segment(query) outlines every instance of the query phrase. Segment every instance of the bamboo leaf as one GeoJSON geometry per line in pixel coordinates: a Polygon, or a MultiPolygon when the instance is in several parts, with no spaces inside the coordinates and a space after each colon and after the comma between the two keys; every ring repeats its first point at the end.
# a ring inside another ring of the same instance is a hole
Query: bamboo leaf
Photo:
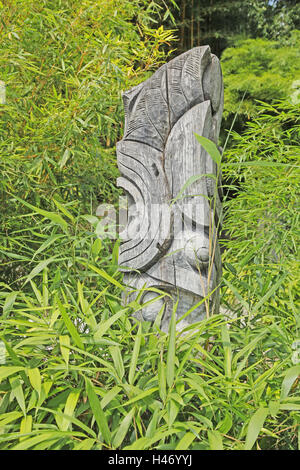
{"type": "Polygon", "coordinates": [[[96,440],[95,439],[87,438],[88,439],[84,439],[74,446],[74,450],[91,450],[96,442],[96,440]]]}
{"type": "Polygon", "coordinates": [[[124,309],[125,310],[121,310],[114,314],[112,317],[105,321],[100,323],[94,335],[95,342],[96,341],[98,341],[106,332],[117,320],[123,316],[126,310],[124,309]]]}
{"type": "Polygon", "coordinates": [[[26,278],[25,285],[29,282],[42,271],[51,263],[54,261],[57,261],[57,257],[55,256],[45,260],[44,260],[38,263],[32,270],[26,278]]]}
{"type": "Polygon", "coordinates": [[[129,400],[130,401],[124,403],[123,406],[127,406],[131,404],[136,402],[137,401],[141,400],[151,395],[158,390],[158,387],[154,387],[150,389],[142,392],[133,398],[129,400]]]}
{"type": "Polygon", "coordinates": [[[123,377],[125,372],[121,352],[119,347],[117,346],[112,346],[108,348],[110,349],[109,350],[113,359],[113,360],[117,374],[120,380],[122,380],[123,377]]]}
{"type": "Polygon", "coordinates": [[[223,443],[222,436],[219,431],[213,430],[209,430],[207,431],[208,435],[208,438],[211,451],[212,450],[223,450],[223,443]]]}
{"type": "Polygon", "coordinates": [[[232,355],[230,338],[228,329],[226,324],[221,326],[221,334],[224,352],[224,364],[225,376],[229,378],[231,378],[231,359],[232,355]]]}
{"type": "MultiPolygon", "coordinates": [[[[26,434],[31,432],[32,430],[32,416],[30,415],[26,415],[22,420],[20,426],[20,434],[26,434]]],[[[27,437],[23,436],[21,438],[20,436],[20,441],[25,439],[27,437]]]]}
{"type": "MultiPolygon", "coordinates": [[[[70,393],[67,399],[64,410],[64,414],[69,417],[72,417],[78,401],[80,395],[80,391],[75,391],[70,393]]],[[[71,424],[69,419],[63,418],[61,424],[60,430],[63,431],[67,431],[71,424]]]]}
{"type": "Polygon", "coordinates": [[[11,380],[10,378],[10,383],[12,392],[18,403],[25,417],[26,413],[26,410],[25,399],[22,386],[20,380],[17,378],[12,378],[11,380]]]}
{"type": "Polygon", "coordinates": [[[57,304],[59,308],[60,312],[60,313],[67,328],[76,346],[80,348],[80,349],[84,349],[84,345],[78,332],[75,326],[69,317],[65,309],[65,308],[59,299],[57,297],[57,304]]]}
{"type": "MultiPolygon", "coordinates": [[[[176,197],[171,201],[171,205],[172,205],[178,200],[189,195],[185,194],[184,194],[187,188],[188,188],[194,183],[197,181],[201,180],[203,178],[210,178],[216,181],[217,181],[216,175],[208,173],[203,173],[205,174],[199,174],[193,175],[187,179],[187,180],[180,190],[176,197]]],[[[203,194],[197,194],[197,196],[202,196],[209,201],[209,199],[207,195],[203,194]]]]}
{"type": "Polygon", "coordinates": [[[105,442],[110,445],[111,441],[111,435],[105,414],[102,408],[99,400],[94,390],[94,388],[90,380],[85,377],[86,389],[90,405],[97,424],[105,442]]]}
{"type": "Polygon", "coordinates": [[[32,448],[38,444],[44,442],[45,449],[49,447],[51,441],[57,441],[65,437],[85,437],[84,433],[76,432],[49,431],[44,432],[39,431],[39,435],[23,440],[18,444],[11,448],[11,450],[26,450],[32,448]]]}
{"type": "Polygon", "coordinates": [[[105,271],[94,266],[90,264],[88,264],[88,267],[94,271],[110,283],[123,290],[126,288],[123,286],[116,280],[111,276],[105,272],[105,271]]]}
{"type": "Polygon", "coordinates": [[[215,143],[212,141],[206,138],[195,133],[195,136],[199,143],[201,144],[217,165],[220,165],[221,161],[221,155],[215,143]]]}
{"type": "Polygon", "coordinates": [[[4,318],[7,317],[13,308],[18,292],[10,292],[6,297],[3,307],[3,316],[4,318]]]}
{"type": "Polygon", "coordinates": [[[269,412],[270,411],[266,408],[259,408],[254,414],[251,418],[248,427],[245,444],[244,447],[245,450],[251,450],[256,441],[263,426],[266,418],[269,412]]]}
{"type": "Polygon", "coordinates": [[[132,421],[133,417],[135,413],[135,408],[133,408],[125,417],[122,421],[119,426],[116,434],[113,440],[113,444],[114,448],[119,448],[124,440],[132,421]]]}
{"type": "Polygon", "coordinates": [[[1,366],[0,369],[0,382],[4,379],[20,371],[26,370],[25,369],[24,367],[14,366],[1,366]]]}
{"type": "Polygon", "coordinates": [[[39,214],[42,215],[50,220],[55,224],[59,225],[65,232],[68,232],[68,225],[66,221],[58,214],[54,212],[47,211],[33,205],[21,199],[16,196],[14,196],[14,198],[27,207],[39,214]]]}
{"type": "Polygon", "coordinates": [[[191,432],[187,432],[181,439],[177,445],[175,449],[176,451],[181,450],[188,450],[190,446],[191,442],[192,443],[196,437],[196,435],[195,434],[191,432]]]}
{"type": "Polygon", "coordinates": [[[70,348],[70,339],[69,335],[61,335],[60,337],[59,335],[59,340],[61,353],[65,362],[67,366],[69,362],[70,348]]]}
{"type": "Polygon", "coordinates": [[[300,374],[300,365],[296,365],[288,369],[284,377],[281,388],[281,393],[280,398],[283,399],[287,397],[290,391],[293,384],[300,374]]]}
{"type": "Polygon", "coordinates": [[[129,372],[128,381],[129,385],[134,383],[134,376],[136,372],[136,367],[138,359],[140,348],[142,336],[142,331],[141,322],[139,325],[138,331],[136,336],[133,350],[131,359],[129,372]]]}
{"type": "Polygon", "coordinates": [[[37,368],[26,369],[26,372],[28,376],[30,382],[32,386],[37,392],[40,397],[41,391],[41,377],[39,369],[36,367],[37,368]]]}
{"type": "Polygon", "coordinates": [[[101,250],[102,244],[102,243],[100,238],[96,238],[96,239],[93,243],[92,248],[91,246],[91,251],[94,258],[96,258],[101,250]]]}
{"type": "Polygon", "coordinates": [[[160,361],[158,366],[158,370],[159,388],[159,394],[161,399],[162,399],[164,403],[166,399],[166,367],[164,361],[160,361]]]}
{"type": "Polygon", "coordinates": [[[173,310],[169,327],[168,352],[167,350],[166,376],[167,382],[169,388],[173,385],[175,373],[175,351],[176,329],[176,310],[175,312],[176,306],[173,310]]]}

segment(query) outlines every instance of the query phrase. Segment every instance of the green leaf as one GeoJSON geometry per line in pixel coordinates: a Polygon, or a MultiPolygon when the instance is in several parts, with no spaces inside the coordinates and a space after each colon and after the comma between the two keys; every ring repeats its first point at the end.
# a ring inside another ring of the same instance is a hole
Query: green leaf
{"type": "Polygon", "coordinates": [[[44,260],[38,263],[32,270],[26,278],[25,285],[29,282],[37,275],[42,271],[51,263],[54,261],[57,261],[57,257],[54,256],[46,260],[44,260]]]}
{"type": "Polygon", "coordinates": [[[95,433],[91,428],[87,426],[81,421],[73,416],[67,416],[61,412],[56,410],[44,407],[40,407],[40,410],[50,413],[54,414],[56,418],[58,417],[64,419],[69,422],[74,424],[78,427],[94,438],[96,438],[96,434],[95,433]]]}
{"type": "Polygon", "coordinates": [[[129,372],[128,381],[129,385],[134,383],[134,378],[136,371],[136,367],[138,359],[140,348],[142,336],[142,331],[141,322],[139,325],[138,331],[136,336],[133,350],[131,359],[129,372]]]}
{"type": "Polygon", "coordinates": [[[159,361],[158,368],[159,389],[159,394],[161,399],[162,399],[164,403],[166,399],[166,367],[164,361],[159,361]]]}
{"type": "Polygon", "coordinates": [[[105,394],[101,401],[101,406],[103,410],[119,393],[122,389],[120,386],[115,386],[105,394]]]}
{"type": "Polygon", "coordinates": [[[4,413],[0,415],[0,425],[2,428],[8,424],[14,421],[19,420],[19,418],[22,418],[23,413],[21,412],[11,411],[13,412],[4,413]]]}
{"type": "Polygon", "coordinates": [[[125,417],[119,425],[118,428],[117,432],[113,440],[113,444],[114,448],[118,449],[121,445],[125,438],[135,413],[135,408],[133,408],[125,417]]]}
{"type": "Polygon", "coordinates": [[[167,411],[168,409],[167,417],[168,427],[171,428],[178,414],[180,409],[180,405],[176,401],[172,399],[172,395],[171,393],[171,398],[168,400],[167,405],[167,411]]]}
{"type": "Polygon", "coordinates": [[[75,223],[75,218],[73,216],[60,202],[53,198],[53,201],[60,211],[74,223],[75,223]]]}
{"type": "MultiPolygon", "coordinates": [[[[184,194],[187,188],[197,181],[198,181],[203,178],[211,178],[217,181],[216,175],[212,174],[205,173],[203,174],[199,174],[193,175],[187,179],[187,180],[180,190],[176,197],[171,201],[171,205],[172,205],[178,200],[189,195],[185,194],[187,195],[184,194]]],[[[204,194],[197,194],[197,196],[202,196],[208,200],[209,200],[208,196],[204,194]]],[[[194,196],[196,195],[192,195],[190,196],[194,196]]]]}
{"type": "Polygon", "coordinates": [[[279,287],[284,281],[286,277],[284,274],[268,291],[259,301],[256,305],[254,305],[252,312],[257,311],[273,294],[277,291],[279,287]]]}
{"type": "Polygon", "coordinates": [[[219,423],[217,427],[219,432],[222,434],[227,434],[230,429],[231,429],[233,422],[232,423],[232,418],[230,414],[226,412],[225,418],[219,423]]]}
{"type": "Polygon", "coordinates": [[[121,352],[119,347],[117,346],[112,346],[108,348],[110,349],[109,350],[113,359],[113,360],[117,374],[120,380],[122,380],[123,377],[125,372],[121,352]]]}
{"type": "Polygon", "coordinates": [[[169,388],[173,385],[175,373],[175,351],[176,329],[176,306],[173,310],[169,327],[169,336],[168,343],[167,360],[166,367],[167,371],[166,372],[167,383],[169,388]]]}
{"type": "Polygon", "coordinates": [[[86,389],[89,401],[94,417],[105,442],[110,445],[111,441],[111,435],[105,414],[102,408],[99,400],[94,390],[94,388],[90,380],[85,377],[86,389]]]}
{"type": "Polygon", "coordinates": [[[160,409],[159,408],[155,408],[154,412],[149,424],[146,432],[145,437],[151,438],[154,436],[155,430],[156,430],[159,416],[160,409]]]}
{"type": "Polygon", "coordinates": [[[195,136],[198,141],[204,148],[215,162],[219,166],[221,162],[221,155],[215,143],[209,139],[206,138],[195,133],[195,136]]]}
{"type": "Polygon", "coordinates": [[[219,431],[213,430],[209,430],[207,431],[208,435],[208,438],[211,451],[212,450],[223,450],[223,443],[222,436],[219,431]]]}
{"type": "MultiPolygon", "coordinates": [[[[78,401],[80,395],[80,391],[75,391],[70,393],[67,399],[64,410],[64,414],[69,417],[72,417],[78,401]]],[[[69,419],[65,418],[62,418],[60,429],[62,431],[67,431],[71,424],[69,419]]]]}
{"type": "Polygon", "coordinates": [[[125,286],[123,286],[116,280],[111,276],[105,272],[105,271],[94,266],[90,264],[87,266],[98,274],[103,278],[109,282],[109,283],[114,285],[122,290],[125,290],[125,286]]]}
{"type": "Polygon", "coordinates": [[[70,339],[69,335],[61,335],[60,337],[59,335],[59,340],[61,353],[63,358],[66,363],[67,366],[69,362],[70,348],[70,339]]]}
{"type": "Polygon", "coordinates": [[[127,402],[123,403],[123,406],[127,406],[131,404],[136,402],[137,401],[141,400],[151,395],[159,389],[156,387],[154,387],[150,389],[142,392],[133,398],[131,399],[127,402]]]}
{"type": "Polygon", "coordinates": [[[281,393],[280,398],[283,399],[287,397],[290,391],[293,384],[300,374],[300,365],[296,365],[288,369],[284,377],[281,388],[281,393]]]}
{"type": "MultiPolygon", "coordinates": [[[[32,417],[31,415],[27,415],[22,419],[20,427],[20,434],[26,434],[31,432],[32,430],[32,417]]],[[[23,437],[20,437],[20,441],[25,439],[25,436],[21,436],[23,437]]]]}
{"type": "Polygon", "coordinates": [[[266,418],[269,412],[270,411],[266,408],[259,408],[254,414],[251,418],[248,427],[245,444],[244,447],[245,450],[251,450],[256,441],[261,430],[264,424],[266,418]]]}
{"type": "Polygon", "coordinates": [[[97,341],[101,338],[112,325],[114,323],[120,318],[123,316],[126,310],[125,309],[119,311],[107,320],[104,320],[106,321],[100,323],[94,335],[94,340],[97,341]]]}
{"type": "Polygon", "coordinates": [[[61,315],[66,326],[76,346],[81,349],[84,349],[84,345],[78,332],[75,326],[69,317],[65,309],[65,308],[59,299],[57,297],[57,302],[61,315]]]}
{"type": "Polygon", "coordinates": [[[65,235],[63,234],[53,234],[44,242],[34,254],[32,258],[32,260],[40,253],[43,251],[58,240],[65,237],[65,235]]]}
{"type": "Polygon", "coordinates": [[[191,432],[187,432],[181,439],[177,445],[175,449],[176,450],[188,450],[191,443],[193,442],[196,437],[196,435],[195,434],[191,432]]]}
{"type": "Polygon", "coordinates": [[[62,169],[66,164],[71,155],[71,153],[70,149],[67,148],[64,152],[61,158],[58,163],[60,169],[62,169]]]}
{"type": "Polygon", "coordinates": [[[74,446],[73,450],[91,450],[94,445],[96,442],[96,440],[95,439],[87,438],[88,439],[84,439],[74,446]]]}
{"type": "Polygon", "coordinates": [[[60,440],[65,437],[85,437],[84,433],[76,432],[49,431],[44,432],[39,431],[39,435],[25,439],[15,446],[10,449],[13,450],[26,450],[33,447],[42,442],[44,442],[44,449],[48,449],[51,441],[56,441],[60,440]]]}
{"type": "Polygon", "coordinates": [[[12,309],[14,305],[18,292],[10,292],[6,297],[3,307],[3,317],[5,318],[8,316],[12,309]]]}
{"type": "Polygon", "coordinates": [[[102,244],[102,243],[100,238],[96,238],[96,239],[93,243],[91,250],[91,252],[94,258],[96,258],[101,250],[102,244]]]}
{"type": "Polygon", "coordinates": [[[281,404],[280,406],[280,410],[295,410],[300,411],[300,404],[292,403],[284,403],[286,404],[281,404]]]}
{"type": "Polygon", "coordinates": [[[24,415],[26,415],[26,408],[24,395],[22,386],[20,380],[17,378],[11,378],[10,381],[11,388],[12,392],[18,403],[24,415]]]}
{"type": "Polygon", "coordinates": [[[221,333],[222,341],[224,352],[224,364],[225,376],[229,378],[231,378],[231,359],[232,355],[230,338],[228,329],[226,324],[221,326],[221,333]]]}
{"type": "Polygon", "coordinates": [[[223,278],[222,280],[230,289],[245,309],[248,313],[250,312],[250,308],[248,304],[242,297],[239,292],[227,279],[223,278]]]}
{"type": "Polygon", "coordinates": [[[17,372],[25,370],[25,368],[24,367],[14,366],[1,366],[0,369],[0,382],[4,379],[16,373],[17,372]]]}
{"type": "Polygon", "coordinates": [[[55,224],[59,225],[65,232],[68,232],[68,225],[66,221],[58,214],[54,212],[47,211],[39,208],[30,204],[14,195],[14,198],[27,207],[33,210],[37,213],[41,215],[42,215],[50,220],[55,224]]]}
{"type": "Polygon", "coordinates": [[[41,377],[39,369],[37,367],[29,369],[31,368],[26,369],[26,373],[27,373],[29,379],[32,386],[37,392],[40,397],[41,389],[41,377]]]}
{"type": "Polygon", "coordinates": [[[269,404],[269,411],[272,417],[276,417],[277,413],[278,414],[280,407],[280,401],[270,401],[269,404]]]}
{"type": "Polygon", "coordinates": [[[239,166],[237,167],[248,166],[269,167],[279,167],[283,168],[292,167],[290,166],[297,168],[300,166],[293,163],[282,163],[273,161],[269,161],[257,160],[256,161],[242,162],[226,162],[223,167],[232,167],[239,166]]]}

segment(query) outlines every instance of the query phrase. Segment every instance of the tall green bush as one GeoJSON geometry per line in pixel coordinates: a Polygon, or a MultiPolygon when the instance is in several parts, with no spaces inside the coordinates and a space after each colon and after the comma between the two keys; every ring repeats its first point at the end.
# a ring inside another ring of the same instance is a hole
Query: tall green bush
{"type": "MultiPolygon", "coordinates": [[[[250,308],[261,298],[270,303],[271,310],[278,308],[277,314],[281,322],[291,322],[295,342],[299,339],[300,331],[299,314],[295,307],[298,298],[297,285],[299,278],[299,248],[300,244],[299,229],[300,145],[300,117],[299,106],[284,100],[273,105],[262,103],[258,106],[258,116],[241,135],[233,133],[232,148],[225,152],[223,170],[225,195],[229,191],[231,197],[224,201],[225,217],[224,225],[229,239],[225,241],[224,263],[227,268],[227,280],[233,283],[237,292],[245,298],[250,308]]],[[[267,308],[264,316],[267,322],[274,319],[267,308]]]]}
{"type": "MultiPolygon", "coordinates": [[[[144,0],[83,0],[44,0],[40,2],[24,0],[8,0],[1,9],[0,79],[6,83],[7,95],[6,104],[0,106],[0,169],[1,173],[0,198],[2,216],[1,233],[1,264],[6,267],[0,276],[5,281],[9,275],[10,252],[18,249],[17,233],[23,233],[23,243],[19,247],[21,256],[25,243],[29,251],[36,248],[29,232],[25,238],[25,225],[22,216],[28,210],[19,199],[29,202],[43,209],[56,208],[53,198],[61,202],[69,202],[83,213],[93,213],[99,202],[115,203],[118,194],[115,183],[118,174],[116,165],[115,144],[122,134],[123,112],[121,92],[141,82],[166,59],[166,52],[172,39],[172,32],[161,29],[154,21],[160,11],[155,2],[149,3],[144,0]]],[[[14,270],[12,277],[17,275],[14,270]]]]}
{"type": "Polygon", "coordinates": [[[300,32],[295,30],[287,46],[282,46],[277,42],[259,38],[238,41],[234,47],[227,48],[223,53],[221,60],[224,79],[225,96],[223,128],[229,129],[234,118],[236,118],[235,128],[239,131],[243,129],[247,121],[257,116],[258,111],[257,100],[271,103],[277,100],[290,98],[296,102],[300,99],[300,94],[297,101],[296,91],[299,87],[300,71],[300,32]]]}

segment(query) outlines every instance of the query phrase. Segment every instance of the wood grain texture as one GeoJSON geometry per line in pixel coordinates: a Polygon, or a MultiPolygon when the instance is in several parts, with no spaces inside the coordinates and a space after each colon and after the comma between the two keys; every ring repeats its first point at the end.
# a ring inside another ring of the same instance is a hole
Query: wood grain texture
{"type": "MultiPolygon", "coordinates": [[[[140,312],[139,318],[152,322],[161,308],[165,309],[161,327],[166,332],[174,303],[178,301],[176,314],[179,318],[217,287],[221,274],[221,258],[217,237],[222,217],[221,203],[216,180],[220,181],[217,165],[195,138],[195,132],[213,141],[217,144],[223,108],[223,86],[221,70],[218,59],[212,55],[208,46],[194,48],[165,64],[146,81],[124,93],[125,126],[123,139],[117,144],[118,165],[122,176],[118,180],[118,185],[123,188],[128,196],[128,221],[119,252],[119,264],[124,273],[124,279],[128,286],[125,303],[135,298],[138,290],[143,289],[142,303],[149,302],[140,312]],[[159,294],[146,290],[153,288],[159,289],[167,294],[164,298],[156,301],[159,294]]],[[[181,328],[218,311],[218,288],[207,302],[198,306],[179,326],[181,328]]]]}

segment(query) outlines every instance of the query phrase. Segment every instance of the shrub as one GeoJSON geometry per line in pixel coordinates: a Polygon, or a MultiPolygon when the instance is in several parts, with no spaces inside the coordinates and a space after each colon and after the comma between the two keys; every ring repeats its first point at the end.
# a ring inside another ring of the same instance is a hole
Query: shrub
{"type": "Polygon", "coordinates": [[[223,128],[229,128],[235,114],[237,113],[236,130],[244,129],[246,121],[258,115],[257,99],[271,104],[275,100],[288,98],[295,93],[294,85],[300,77],[299,56],[299,31],[295,31],[293,36],[288,46],[282,46],[277,42],[259,38],[238,41],[235,47],[228,48],[223,52],[221,60],[224,78],[225,96],[223,128]]]}

